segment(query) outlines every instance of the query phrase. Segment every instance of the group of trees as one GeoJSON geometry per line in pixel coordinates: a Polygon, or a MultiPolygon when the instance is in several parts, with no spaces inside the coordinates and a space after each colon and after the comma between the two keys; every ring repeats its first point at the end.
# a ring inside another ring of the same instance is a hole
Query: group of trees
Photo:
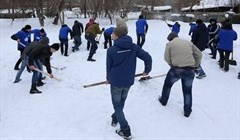
{"type": "MultiPolygon", "coordinates": [[[[66,9],[70,10],[75,7],[79,7],[80,11],[84,16],[85,18],[90,17],[104,16],[109,18],[111,22],[114,15],[119,14],[124,18],[127,14],[127,13],[131,11],[135,5],[143,5],[147,7],[151,6],[150,7],[162,5],[171,5],[173,10],[179,10],[183,7],[192,6],[199,3],[201,1],[199,0],[143,0],[25,0],[21,1],[17,0],[0,0],[0,9],[7,9],[9,14],[12,14],[12,19],[14,19],[14,13],[26,13],[30,12],[33,16],[38,17],[41,26],[44,26],[44,20],[45,16],[50,17],[54,17],[53,24],[58,24],[58,20],[59,21],[64,24],[64,18],[62,12],[66,9]]],[[[233,1],[239,1],[237,0],[230,0],[233,1]]]]}

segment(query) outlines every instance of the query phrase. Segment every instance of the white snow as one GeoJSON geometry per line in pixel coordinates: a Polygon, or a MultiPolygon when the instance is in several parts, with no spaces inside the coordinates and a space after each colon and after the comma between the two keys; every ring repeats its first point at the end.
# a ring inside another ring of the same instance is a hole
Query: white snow
{"type": "MultiPolygon", "coordinates": [[[[83,85],[105,80],[106,72],[106,51],[103,47],[103,35],[101,38],[99,48],[93,58],[97,60],[96,62],[90,62],[86,61],[88,54],[86,47],[86,41],[82,35],[82,44],[79,52],[71,53],[72,39],[70,42],[70,57],[63,57],[58,50],[52,57],[51,64],[56,67],[68,67],[63,70],[53,70],[53,74],[64,81],[61,82],[48,78],[43,81],[47,84],[38,88],[44,93],[37,95],[29,95],[32,73],[30,75],[26,70],[22,75],[22,81],[16,84],[13,83],[17,71],[12,70],[19,56],[16,42],[10,39],[10,36],[18,31],[27,24],[32,25],[32,28],[40,28],[37,19],[16,19],[11,26],[11,20],[0,19],[0,40],[1,44],[0,49],[1,54],[0,65],[1,106],[0,135],[0,140],[100,140],[121,140],[122,138],[115,134],[115,128],[111,127],[111,118],[110,116],[113,111],[110,95],[110,90],[109,85],[104,85],[88,88],[83,88],[83,85]]],[[[153,79],[142,83],[139,82],[137,77],[135,83],[131,88],[124,109],[125,115],[131,127],[133,138],[135,140],[234,140],[240,140],[240,134],[239,121],[240,115],[240,81],[237,77],[237,74],[240,70],[240,63],[236,66],[230,66],[230,70],[226,73],[220,70],[216,60],[212,60],[208,54],[210,51],[207,49],[203,54],[202,66],[208,76],[200,80],[195,78],[193,86],[193,112],[189,118],[183,117],[183,100],[180,80],[172,88],[170,99],[166,107],[161,106],[157,99],[161,92],[165,77],[153,79]]],[[[143,48],[150,53],[153,59],[153,68],[150,74],[152,76],[168,73],[169,67],[165,62],[163,57],[167,36],[170,32],[169,28],[163,20],[148,20],[149,30],[143,48]]],[[[51,25],[52,19],[46,19],[45,29],[50,39],[50,44],[58,42],[58,33],[61,25],[51,25]]],[[[188,36],[189,27],[188,23],[179,22],[181,25],[180,37],[185,39],[190,40],[190,36],[188,36]]],[[[136,43],[135,24],[136,20],[128,20],[129,34],[136,43]]],[[[234,44],[234,59],[239,62],[240,58],[240,38],[234,44]]],[[[109,21],[104,19],[97,19],[101,27],[110,27],[109,21]]],[[[139,60],[137,66],[136,74],[143,71],[143,62],[139,60]]],[[[65,19],[65,21],[71,28],[75,19],[65,19]]],[[[233,25],[234,28],[240,36],[240,25],[233,25]]],[[[88,19],[77,19],[85,25],[88,19]]]]}

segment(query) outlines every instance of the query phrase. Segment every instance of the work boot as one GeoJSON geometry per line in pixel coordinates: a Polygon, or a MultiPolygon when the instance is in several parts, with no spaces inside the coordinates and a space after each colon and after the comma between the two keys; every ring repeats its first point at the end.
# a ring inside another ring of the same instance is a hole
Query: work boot
{"type": "Polygon", "coordinates": [[[87,61],[92,61],[93,62],[97,60],[90,58],[89,58],[88,57],[87,61]]]}
{"type": "Polygon", "coordinates": [[[126,130],[121,129],[117,129],[116,132],[118,135],[122,137],[126,140],[130,140],[132,138],[130,128],[128,129],[124,129],[126,130]]]}
{"type": "Polygon", "coordinates": [[[32,84],[30,91],[30,94],[36,94],[43,93],[36,88],[36,84],[32,84]]]}

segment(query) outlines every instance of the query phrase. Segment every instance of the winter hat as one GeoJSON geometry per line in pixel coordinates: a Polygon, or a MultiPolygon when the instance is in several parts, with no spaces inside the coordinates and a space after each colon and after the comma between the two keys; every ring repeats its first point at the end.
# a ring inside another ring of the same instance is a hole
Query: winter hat
{"type": "Polygon", "coordinates": [[[31,29],[31,26],[29,25],[27,25],[24,27],[26,30],[31,29]]]}
{"type": "Polygon", "coordinates": [[[209,21],[210,23],[213,22],[217,23],[217,19],[213,18],[212,17],[209,21]]]}
{"type": "Polygon", "coordinates": [[[115,35],[119,37],[124,36],[128,34],[128,28],[125,26],[118,26],[120,27],[116,27],[113,32],[114,32],[115,35]]]}
{"type": "Polygon", "coordinates": [[[175,32],[171,32],[168,36],[167,39],[170,41],[174,39],[175,37],[179,37],[178,36],[175,32]]]}
{"type": "Polygon", "coordinates": [[[143,15],[141,15],[140,14],[139,19],[143,19],[143,15]]]}
{"type": "Polygon", "coordinates": [[[45,33],[45,31],[42,27],[40,30],[41,33],[45,33]]]}
{"type": "Polygon", "coordinates": [[[204,22],[200,19],[197,19],[196,22],[198,24],[200,24],[204,22]]]}
{"type": "Polygon", "coordinates": [[[59,50],[59,44],[57,43],[55,43],[50,46],[50,47],[57,51],[59,50]]]}

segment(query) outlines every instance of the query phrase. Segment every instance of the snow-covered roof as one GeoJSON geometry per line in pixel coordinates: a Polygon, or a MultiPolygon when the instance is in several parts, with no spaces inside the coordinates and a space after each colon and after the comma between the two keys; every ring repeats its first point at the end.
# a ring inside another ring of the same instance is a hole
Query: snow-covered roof
{"type": "Polygon", "coordinates": [[[171,8],[171,6],[155,6],[154,9],[155,10],[163,11],[164,10],[170,10],[171,8]]]}

